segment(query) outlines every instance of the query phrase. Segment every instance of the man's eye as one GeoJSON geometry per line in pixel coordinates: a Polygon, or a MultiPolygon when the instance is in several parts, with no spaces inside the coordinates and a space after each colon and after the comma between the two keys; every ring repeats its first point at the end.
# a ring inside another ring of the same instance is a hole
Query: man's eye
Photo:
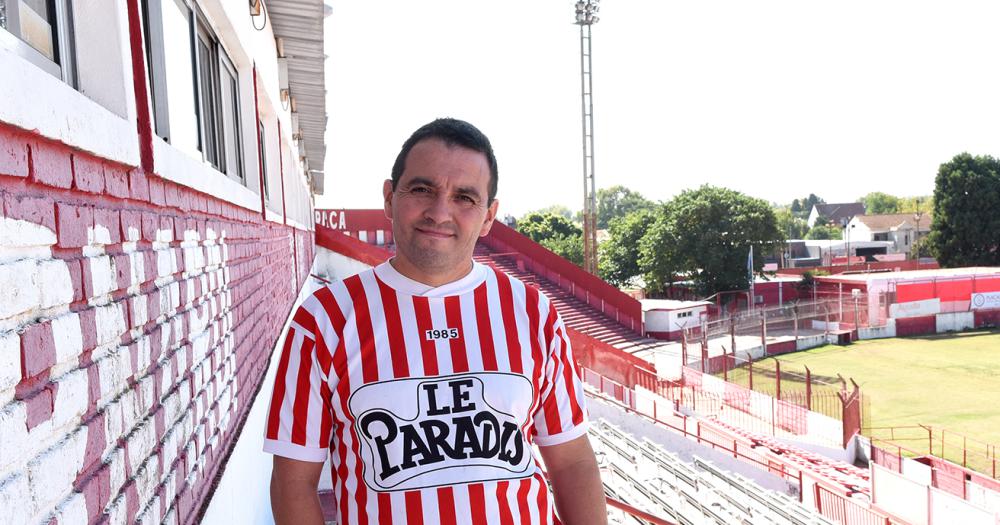
{"type": "Polygon", "coordinates": [[[430,189],[425,187],[416,187],[410,189],[411,194],[412,193],[419,194],[425,194],[430,192],[430,189]]]}

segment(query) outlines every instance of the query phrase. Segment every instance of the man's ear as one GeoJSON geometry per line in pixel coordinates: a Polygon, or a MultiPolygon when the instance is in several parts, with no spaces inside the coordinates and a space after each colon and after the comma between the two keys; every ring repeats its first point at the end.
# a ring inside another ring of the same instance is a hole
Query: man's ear
{"type": "Polygon", "coordinates": [[[496,217],[498,209],[499,201],[494,199],[492,203],[488,206],[486,217],[482,226],[479,237],[485,237],[489,232],[496,217]]]}
{"type": "Polygon", "coordinates": [[[392,183],[391,179],[385,179],[383,186],[384,208],[384,213],[386,217],[391,220],[392,218],[392,196],[393,192],[392,183]]]}

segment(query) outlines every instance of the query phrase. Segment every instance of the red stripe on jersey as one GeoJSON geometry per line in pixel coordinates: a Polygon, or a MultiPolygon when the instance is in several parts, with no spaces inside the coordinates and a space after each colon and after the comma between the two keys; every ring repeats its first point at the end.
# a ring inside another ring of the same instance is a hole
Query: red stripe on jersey
{"type": "Polygon", "coordinates": [[[476,318],[477,317],[478,332],[484,370],[489,371],[497,371],[498,367],[495,354],[495,348],[493,342],[493,337],[489,312],[489,307],[487,293],[487,283],[485,282],[474,290],[476,318]]]}
{"type": "Polygon", "coordinates": [[[381,298],[388,336],[388,340],[394,377],[401,378],[409,376],[407,356],[396,292],[375,275],[375,279],[378,284],[381,298]]]}
{"type": "Polygon", "coordinates": [[[293,342],[295,335],[295,330],[290,328],[287,334],[279,363],[271,402],[267,428],[267,438],[274,440],[278,439],[278,433],[280,426],[281,407],[285,396],[285,383],[284,379],[286,376],[293,342]]]}
{"type": "Polygon", "coordinates": [[[533,477],[536,479],[539,487],[536,504],[539,512],[540,521],[540,525],[546,525],[549,520],[549,510],[548,506],[549,502],[548,485],[540,473],[536,472],[533,477]]]}
{"type": "Polygon", "coordinates": [[[513,525],[513,517],[507,497],[507,493],[509,485],[509,481],[501,481],[497,483],[496,494],[500,516],[500,523],[503,525],[513,525]]]}
{"type": "Polygon", "coordinates": [[[425,376],[437,375],[439,371],[435,342],[426,338],[426,331],[433,329],[433,324],[431,316],[428,297],[419,296],[412,296],[417,325],[425,376]]]}
{"type": "Polygon", "coordinates": [[[353,304],[353,312],[356,320],[361,358],[363,380],[365,384],[377,381],[378,377],[377,357],[375,351],[373,327],[367,298],[360,278],[356,275],[343,281],[351,297],[353,304]]]}
{"type": "Polygon", "coordinates": [[[485,486],[481,483],[476,483],[468,485],[469,496],[470,500],[470,507],[472,515],[472,521],[474,525],[487,525],[485,494],[485,486]]]}
{"type": "Polygon", "coordinates": [[[517,500],[520,519],[520,523],[523,525],[530,525],[531,521],[530,510],[528,506],[528,494],[533,482],[532,478],[527,478],[520,480],[517,495],[517,500]]]}
{"type": "Polygon", "coordinates": [[[572,411],[572,420],[574,425],[580,425],[583,421],[583,411],[579,403],[575,389],[576,389],[574,370],[574,366],[569,355],[570,345],[564,330],[560,330],[560,335],[562,342],[562,354],[560,358],[564,367],[563,372],[564,379],[566,386],[568,400],[572,411]]]}
{"type": "Polygon", "coordinates": [[[407,524],[423,524],[423,513],[421,495],[421,491],[409,491],[405,493],[405,503],[407,519],[407,524]]]}
{"type": "MultiPolygon", "coordinates": [[[[539,339],[539,326],[540,322],[539,303],[539,292],[536,287],[525,285],[526,300],[529,323],[529,339],[531,347],[532,359],[534,365],[531,379],[533,384],[536,388],[541,384],[542,366],[545,358],[539,339]]],[[[536,395],[531,408],[528,414],[533,414],[541,397],[536,395]]]]}
{"type": "MultiPolygon", "coordinates": [[[[320,434],[319,437],[320,443],[328,447],[330,443],[333,423],[332,396],[328,380],[323,380],[321,387],[322,406],[320,434]]],[[[329,378],[332,365],[332,356],[323,338],[321,333],[317,331],[315,351],[320,369],[324,378],[329,378]]]]}
{"type": "Polygon", "coordinates": [[[310,375],[312,371],[312,350],[315,345],[311,339],[305,338],[301,347],[296,390],[293,406],[293,425],[291,437],[292,444],[306,446],[306,432],[309,420],[309,400],[311,392],[310,383],[310,375]]]}
{"type": "Polygon", "coordinates": [[[319,331],[316,324],[315,319],[309,311],[302,307],[299,307],[296,311],[293,317],[293,321],[312,333],[314,335],[318,333],[319,331]]]}
{"type": "Polygon", "coordinates": [[[439,518],[442,525],[455,525],[457,522],[454,495],[454,489],[451,487],[440,487],[437,491],[439,518]]]}
{"type": "MultiPolygon", "coordinates": [[[[391,497],[389,493],[381,492],[377,495],[379,518],[379,524],[392,523],[393,520],[392,515],[391,497]]],[[[363,491],[366,489],[362,488],[358,491],[363,491]]],[[[363,524],[367,522],[360,522],[363,524]]]]}
{"type": "MultiPolygon", "coordinates": [[[[560,433],[563,429],[557,401],[553,400],[551,390],[542,407],[544,412],[547,434],[552,435],[560,433]]],[[[564,353],[562,349],[565,344],[564,340],[557,335],[556,344],[558,345],[555,354],[554,372],[557,374],[559,370],[561,357],[564,353]]],[[[552,377],[550,380],[552,389],[558,388],[558,377],[552,377]]]]}
{"type": "Polygon", "coordinates": [[[504,325],[503,330],[506,338],[508,357],[511,371],[518,374],[522,374],[523,372],[521,349],[514,310],[514,302],[510,278],[506,274],[494,269],[498,286],[501,310],[504,325]]]}
{"type": "MultiPolygon", "coordinates": [[[[347,403],[351,389],[347,363],[347,356],[346,349],[342,335],[346,322],[339,305],[329,288],[324,288],[315,293],[330,319],[337,334],[341,334],[332,361],[334,372],[338,378],[337,389],[342,411],[350,421],[346,425],[352,433],[352,453],[355,458],[359,457],[359,442],[357,434],[354,429],[353,418],[347,403]]],[[[346,448],[342,446],[344,425],[337,429],[342,440],[337,444],[340,451],[340,460],[339,471],[343,492],[338,495],[341,505],[341,519],[346,522],[348,518],[347,482],[350,475],[346,466],[346,448]]],[[[358,508],[358,517],[359,523],[367,523],[367,490],[355,490],[355,502],[358,508]]],[[[358,484],[363,484],[362,464],[358,460],[355,470],[354,478],[358,484]]]]}
{"type": "Polygon", "coordinates": [[[454,373],[467,372],[469,369],[468,359],[465,346],[465,333],[462,325],[460,299],[459,296],[449,296],[444,299],[446,318],[448,328],[458,327],[459,333],[459,338],[449,339],[452,361],[452,365],[454,373]]]}

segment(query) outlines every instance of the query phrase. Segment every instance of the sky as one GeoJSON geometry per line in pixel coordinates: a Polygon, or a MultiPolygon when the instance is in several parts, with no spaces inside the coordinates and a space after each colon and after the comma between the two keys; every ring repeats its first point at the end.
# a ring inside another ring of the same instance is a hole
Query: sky
{"type": "MultiPolygon", "coordinates": [[[[597,188],[623,185],[653,200],[667,200],[682,191],[706,184],[728,187],[777,204],[814,193],[829,202],[853,201],[873,190],[905,196],[931,195],[938,166],[959,153],[1000,156],[1000,35],[1000,2],[961,0],[936,1],[668,0],[603,0],[593,34],[595,173],[597,188]]],[[[515,215],[556,204],[580,210],[583,199],[579,27],[574,24],[574,2],[567,0],[327,0],[333,12],[326,20],[327,145],[325,195],[317,197],[318,208],[380,208],[381,187],[404,140],[419,126],[438,117],[448,116],[471,121],[490,137],[498,158],[500,214],[515,215]]]]}

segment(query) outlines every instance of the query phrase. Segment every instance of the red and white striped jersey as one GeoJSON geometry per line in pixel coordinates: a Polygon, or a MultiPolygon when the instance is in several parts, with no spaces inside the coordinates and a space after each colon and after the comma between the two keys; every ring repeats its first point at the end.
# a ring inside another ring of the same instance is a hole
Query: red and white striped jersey
{"type": "Polygon", "coordinates": [[[316,291],[296,312],[284,342],[268,417],[264,451],[303,461],[323,462],[330,456],[339,523],[497,523],[546,524],[555,522],[553,502],[531,443],[546,446],[563,443],[585,434],[587,420],[582,386],[573,361],[566,328],[549,299],[536,289],[477,262],[467,277],[435,289],[408,279],[387,263],[316,291]]]}

